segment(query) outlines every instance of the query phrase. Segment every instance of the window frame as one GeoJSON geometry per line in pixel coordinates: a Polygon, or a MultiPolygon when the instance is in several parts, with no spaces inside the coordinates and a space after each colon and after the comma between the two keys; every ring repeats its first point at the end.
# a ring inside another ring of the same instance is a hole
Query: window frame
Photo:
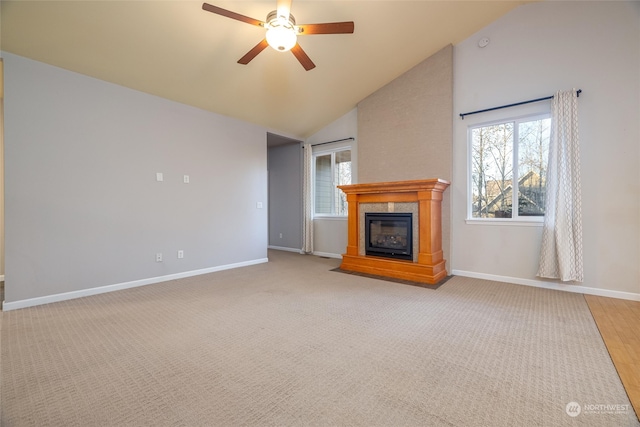
{"type": "Polygon", "coordinates": [[[515,193],[517,199],[519,190],[518,181],[520,178],[518,169],[519,161],[519,137],[518,133],[520,123],[546,119],[552,119],[551,112],[546,112],[537,112],[523,115],[508,117],[502,117],[488,121],[475,123],[468,125],[467,130],[467,187],[466,210],[467,212],[465,222],[468,224],[476,224],[500,226],[508,225],[519,226],[527,226],[542,227],[544,222],[545,215],[535,216],[520,216],[517,211],[512,211],[512,218],[473,218],[473,130],[479,128],[508,123],[513,123],[514,128],[512,158],[513,165],[512,182],[512,201],[515,193]]]}
{"type": "MultiPolygon", "coordinates": [[[[312,182],[312,218],[329,219],[344,219],[348,218],[348,212],[343,215],[336,214],[335,197],[331,197],[331,209],[332,213],[316,213],[316,160],[318,156],[325,156],[329,154],[331,155],[331,176],[334,177],[336,164],[335,160],[337,152],[350,151],[351,161],[351,183],[354,183],[354,168],[353,155],[354,153],[351,144],[336,144],[336,145],[324,147],[313,147],[312,158],[312,166],[311,170],[312,182]]],[[[333,181],[333,190],[336,192],[342,191],[337,188],[335,181],[333,181]]]]}

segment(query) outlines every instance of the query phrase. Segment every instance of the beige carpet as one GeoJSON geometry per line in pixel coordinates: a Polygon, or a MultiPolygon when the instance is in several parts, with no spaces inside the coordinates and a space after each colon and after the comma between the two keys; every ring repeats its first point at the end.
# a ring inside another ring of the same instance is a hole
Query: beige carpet
{"type": "Polygon", "coordinates": [[[2,426],[233,426],[237,425],[472,426],[639,426],[628,400],[582,295],[479,280],[454,277],[436,291],[330,271],[339,261],[272,250],[269,263],[49,305],[1,313],[1,386],[2,426]],[[574,418],[566,414],[566,405],[573,401],[580,403],[583,412],[574,418]]]}

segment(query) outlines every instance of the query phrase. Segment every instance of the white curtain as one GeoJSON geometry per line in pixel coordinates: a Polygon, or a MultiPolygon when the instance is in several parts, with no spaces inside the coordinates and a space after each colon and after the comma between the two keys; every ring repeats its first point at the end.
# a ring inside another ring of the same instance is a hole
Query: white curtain
{"type": "Polygon", "coordinates": [[[313,253],[313,219],[312,204],[312,183],[313,179],[312,174],[312,148],[311,144],[304,144],[303,167],[303,243],[302,252],[307,253],[313,253]]]}
{"type": "Polygon", "coordinates": [[[552,103],[552,124],[546,187],[546,205],[539,268],[537,276],[568,281],[583,282],[583,272],[580,165],[578,130],[577,94],[575,89],[570,91],[560,91],[555,94],[552,103]]]}

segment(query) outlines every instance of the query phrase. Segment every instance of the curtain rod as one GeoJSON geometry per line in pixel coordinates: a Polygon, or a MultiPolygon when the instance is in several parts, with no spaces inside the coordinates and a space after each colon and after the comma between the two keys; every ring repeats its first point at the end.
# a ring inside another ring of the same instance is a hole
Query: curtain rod
{"type": "MultiPolygon", "coordinates": [[[[505,105],[486,109],[465,113],[458,114],[463,121],[465,116],[470,115],[491,111],[506,108],[517,106],[525,104],[537,102],[552,99],[554,98],[553,94],[552,96],[545,97],[526,101],[505,105]]],[[[576,92],[578,98],[582,91],[580,88],[576,92]]]]}
{"type": "MultiPolygon", "coordinates": [[[[355,140],[355,138],[353,137],[347,137],[349,138],[345,138],[331,141],[314,144],[310,144],[310,146],[316,146],[333,143],[346,141],[351,140],[355,140]]],[[[304,144],[300,147],[304,148],[304,144]]]]}

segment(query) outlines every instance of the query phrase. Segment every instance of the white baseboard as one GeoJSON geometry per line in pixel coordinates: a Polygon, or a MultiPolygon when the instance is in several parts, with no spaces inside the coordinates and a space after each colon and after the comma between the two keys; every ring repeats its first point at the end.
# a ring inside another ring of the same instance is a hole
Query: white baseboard
{"type": "MultiPolygon", "coordinates": [[[[331,258],[342,259],[342,255],[340,254],[329,253],[323,252],[313,251],[311,254],[315,256],[326,257],[331,258]]],[[[286,251],[294,252],[302,254],[306,253],[301,249],[290,248],[284,247],[272,246],[268,246],[269,249],[279,250],[286,251]]]]}
{"type": "MultiPolygon", "coordinates": [[[[331,258],[342,259],[342,255],[340,254],[329,253],[323,252],[313,251],[311,254],[315,256],[326,257],[331,258]]],[[[272,249],[277,250],[293,252],[302,254],[306,253],[301,249],[292,248],[284,247],[272,246],[268,246],[268,249],[272,249]]]]}
{"type": "Polygon", "coordinates": [[[270,249],[284,251],[299,253],[300,254],[304,252],[299,248],[282,247],[270,245],[269,244],[268,249],[270,249]]]}
{"type": "Polygon", "coordinates": [[[127,282],[87,289],[56,294],[28,299],[10,302],[3,301],[2,306],[2,311],[7,311],[67,300],[121,290],[173,280],[205,274],[225,270],[243,267],[268,262],[268,258],[262,258],[248,261],[179,273],[127,282]]]}
{"type": "Polygon", "coordinates": [[[634,293],[610,290],[598,288],[594,288],[570,284],[564,284],[539,280],[526,279],[504,276],[458,270],[452,270],[451,274],[461,276],[489,280],[497,281],[521,285],[578,293],[636,301],[640,301],[640,294],[634,293]]]}
{"type": "Polygon", "coordinates": [[[329,253],[323,252],[319,252],[315,251],[311,253],[314,254],[312,255],[318,256],[331,258],[342,259],[342,255],[340,254],[329,253]]]}

